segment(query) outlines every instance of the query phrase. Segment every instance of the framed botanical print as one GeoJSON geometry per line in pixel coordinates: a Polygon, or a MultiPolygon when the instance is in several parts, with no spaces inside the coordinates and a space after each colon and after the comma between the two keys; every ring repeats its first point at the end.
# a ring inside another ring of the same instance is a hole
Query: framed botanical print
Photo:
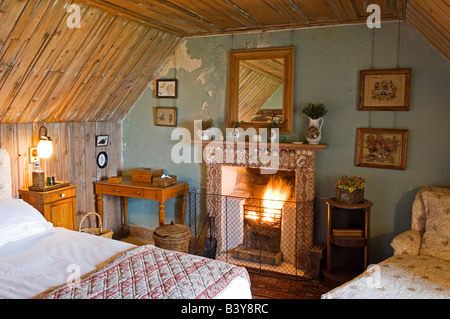
{"type": "Polygon", "coordinates": [[[406,169],[408,134],[408,130],[398,129],[383,129],[359,128],[358,132],[356,158],[356,166],[404,170],[406,169]]]}
{"type": "Polygon", "coordinates": [[[408,111],[410,106],[411,69],[392,69],[390,70],[364,70],[360,71],[359,108],[360,111],[408,111]]]}
{"type": "Polygon", "coordinates": [[[160,79],[156,81],[156,97],[159,98],[177,98],[177,80],[175,79],[160,79]]]}
{"type": "Polygon", "coordinates": [[[174,107],[156,107],[156,119],[155,124],[158,126],[166,126],[175,127],[177,122],[177,109],[174,107]]]}

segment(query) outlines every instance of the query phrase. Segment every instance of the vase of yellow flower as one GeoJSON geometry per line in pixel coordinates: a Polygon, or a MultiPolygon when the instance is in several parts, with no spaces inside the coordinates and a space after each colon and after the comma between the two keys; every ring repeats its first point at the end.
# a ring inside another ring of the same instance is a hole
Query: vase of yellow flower
{"type": "Polygon", "coordinates": [[[364,202],[364,197],[365,179],[360,177],[352,176],[345,176],[347,175],[341,177],[335,185],[336,187],[336,201],[338,202],[350,204],[358,204],[364,202]]]}

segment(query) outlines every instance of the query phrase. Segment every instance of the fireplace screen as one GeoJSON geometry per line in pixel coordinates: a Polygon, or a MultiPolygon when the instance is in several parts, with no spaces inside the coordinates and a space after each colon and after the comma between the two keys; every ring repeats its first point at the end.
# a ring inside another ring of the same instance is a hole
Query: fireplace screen
{"type": "Polygon", "coordinates": [[[189,200],[189,219],[192,237],[190,248],[190,253],[201,255],[213,252],[213,256],[205,255],[209,257],[246,267],[250,271],[254,271],[272,274],[302,276],[308,271],[309,257],[309,243],[304,243],[302,238],[304,221],[302,210],[306,205],[310,210],[313,203],[300,203],[288,198],[278,200],[262,195],[262,198],[254,198],[238,192],[231,195],[223,195],[207,194],[204,189],[196,189],[190,191],[189,200]]]}

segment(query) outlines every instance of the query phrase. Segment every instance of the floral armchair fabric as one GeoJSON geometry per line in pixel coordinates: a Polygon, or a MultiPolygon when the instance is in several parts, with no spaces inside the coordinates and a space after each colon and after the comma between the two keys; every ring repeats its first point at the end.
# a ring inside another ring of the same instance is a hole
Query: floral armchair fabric
{"type": "Polygon", "coordinates": [[[422,299],[429,298],[435,299],[440,298],[450,299],[450,189],[437,187],[425,187],[418,192],[414,201],[412,209],[412,222],[411,229],[397,236],[392,240],[391,245],[394,250],[394,256],[372,267],[356,278],[322,296],[323,299],[342,298],[381,298],[386,299],[403,298],[407,299],[418,298],[422,299]]]}
{"type": "Polygon", "coordinates": [[[418,255],[435,257],[450,261],[450,189],[438,187],[425,187],[418,192],[414,201],[412,211],[412,225],[411,229],[399,235],[392,240],[391,245],[394,250],[394,255],[418,255]]]}

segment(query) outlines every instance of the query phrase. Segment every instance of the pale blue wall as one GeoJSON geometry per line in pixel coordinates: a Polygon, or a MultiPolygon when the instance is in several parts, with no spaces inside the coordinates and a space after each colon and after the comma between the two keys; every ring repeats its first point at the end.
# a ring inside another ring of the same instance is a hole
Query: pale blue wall
{"type": "MultiPolygon", "coordinates": [[[[155,106],[176,106],[178,110],[178,127],[184,127],[193,132],[193,121],[200,118],[215,117],[218,127],[225,130],[228,113],[228,50],[261,47],[296,46],[294,134],[287,138],[302,140],[307,127],[307,119],[300,111],[308,102],[322,102],[328,106],[329,112],[325,117],[322,142],[330,144],[329,148],[317,155],[317,239],[325,242],[326,222],[326,209],[325,198],[334,196],[334,184],[338,177],[345,174],[353,174],[367,178],[366,197],[374,202],[371,221],[371,262],[377,262],[391,255],[390,240],[399,233],[409,228],[411,220],[411,203],[418,189],[426,185],[439,185],[450,186],[450,124],[450,64],[441,56],[407,23],[401,23],[400,52],[398,48],[398,23],[387,23],[375,31],[374,69],[397,68],[398,51],[400,53],[400,68],[412,68],[411,108],[409,112],[361,112],[357,110],[359,70],[370,69],[372,64],[372,30],[363,25],[317,28],[292,31],[257,33],[245,35],[205,37],[188,39],[186,45],[189,58],[201,60],[201,67],[187,72],[180,61],[164,78],[177,77],[179,85],[178,98],[174,100],[154,100],[152,89],[147,89],[125,119],[123,123],[124,155],[125,175],[133,168],[140,166],[162,168],[195,186],[204,185],[205,169],[203,164],[175,164],[170,160],[171,149],[177,142],[170,139],[172,128],[154,126],[153,114],[155,106]],[[400,128],[409,130],[408,155],[406,171],[354,167],[357,127],[369,127],[369,123],[374,128],[400,128]],[[205,101],[209,104],[205,109],[200,110],[205,101]]],[[[150,201],[129,199],[129,223],[157,227],[158,206],[150,201]]],[[[166,223],[175,218],[173,212],[180,207],[179,201],[170,200],[166,213],[166,223]]]]}

